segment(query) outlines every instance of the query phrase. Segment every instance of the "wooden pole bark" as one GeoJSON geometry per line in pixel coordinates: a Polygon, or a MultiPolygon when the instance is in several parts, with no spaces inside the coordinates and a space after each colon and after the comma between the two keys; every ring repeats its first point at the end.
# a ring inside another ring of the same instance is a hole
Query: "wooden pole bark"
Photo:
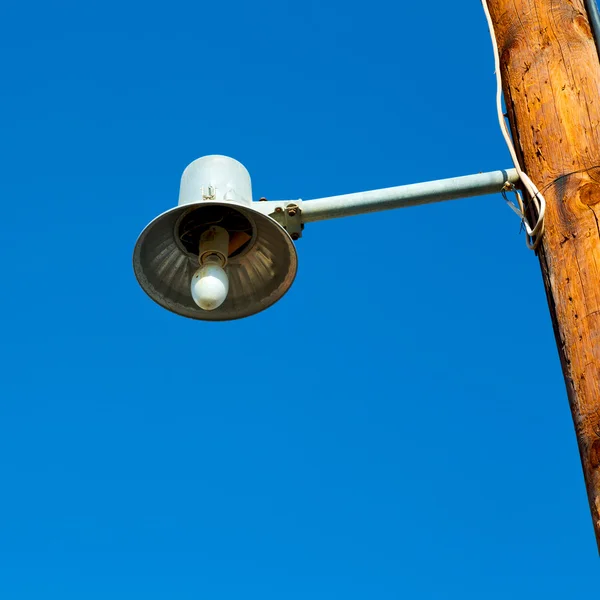
{"type": "Polygon", "coordinates": [[[600,550],[600,176],[600,65],[583,0],[487,0],[500,53],[504,98],[518,156],[525,171],[543,193],[547,201],[545,234],[538,253],[577,437],[597,542],[600,550]]]}

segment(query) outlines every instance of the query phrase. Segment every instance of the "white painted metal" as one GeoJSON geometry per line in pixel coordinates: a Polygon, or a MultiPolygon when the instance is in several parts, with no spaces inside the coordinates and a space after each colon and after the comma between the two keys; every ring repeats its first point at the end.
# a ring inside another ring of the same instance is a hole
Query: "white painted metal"
{"type": "Polygon", "coordinates": [[[301,206],[303,222],[307,223],[322,220],[419,205],[501,192],[505,183],[517,183],[519,178],[515,168],[491,172],[382,189],[304,201],[301,206]]]}
{"type": "Polygon", "coordinates": [[[181,179],[179,199],[178,205],[192,204],[204,201],[225,202],[232,202],[248,205],[252,202],[252,192],[250,175],[244,166],[233,158],[219,155],[211,155],[202,157],[192,162],[184,171],[181,179]]]}

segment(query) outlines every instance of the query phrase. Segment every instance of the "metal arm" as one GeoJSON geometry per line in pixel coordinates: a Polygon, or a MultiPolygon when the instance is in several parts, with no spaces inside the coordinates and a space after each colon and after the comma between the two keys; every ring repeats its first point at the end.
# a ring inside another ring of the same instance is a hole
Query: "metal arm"
{"type": "Polygon", "coordinates": [[[515,184],[520,180],[515,169],[505,169],[491,172],[382,189],[303,201],[273,201],[253,203],[257,210],[281,220],[300,217],[302,223],[306,223],[392,209],[401,208],[501,192],[507,182],[515,184]]]}
{"type": "Polygon", "coordinates": [[[385,210],[419,205],[500,192],[507,181],[515,184],[519,179],[515,169],[492,172],[395,187],[372,191],[342,195],[306,201],[302,203],[302,212],[303,222],[310,222],[385,210]]]}

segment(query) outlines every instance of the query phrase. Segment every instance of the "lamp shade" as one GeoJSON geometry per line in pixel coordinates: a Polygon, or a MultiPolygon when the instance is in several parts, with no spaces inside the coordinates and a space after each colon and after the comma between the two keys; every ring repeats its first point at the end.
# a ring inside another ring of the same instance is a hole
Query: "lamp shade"
{"type": "Polygon", "coordinates": [[[227,157],[216,156],[200,158],[187,168],[182,178],[179,205],[158,216],[143,230],[136,243],[133,255],[133,264],[135,275],[142,289],[159,305],[180,315],[194,319],[217,321],[237,319],[257,313],[269,307],[282,297],[292,284],[297,271],[297,256],[294,244],[286,230],[273,219],[252,207],[249,175],[242,165],[227,157]],[[223,304],[214,310],[203,310],[194,301],[191,291],[192,279],[199,265],[199,241],[203,232],[215,225],[226,229],[229,235],[227,264],[225,268],[229,281],[229,291],[223,304]],[[229,165],[233,174],[232,180],[222,175],[229,165]],[[211,162],[217,166],[211,169],[211,162]]]}

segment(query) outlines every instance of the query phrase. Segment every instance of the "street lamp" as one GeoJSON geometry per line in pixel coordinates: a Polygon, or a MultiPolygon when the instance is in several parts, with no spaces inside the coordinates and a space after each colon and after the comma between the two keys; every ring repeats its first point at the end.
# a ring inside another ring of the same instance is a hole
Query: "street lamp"
{"type": "Polygon", "coordinates": [[[158,216],[143,230],[134,248],[133,265],[137,280],[146,293],[161,306],[183,316],[203,320],[228,320],[250,316],[268,307],[278,300],[291,286],[297,270],[296,250],[290,234],[277,221],[257,210],[253,202],[250,177],[243,165],[233,159],[222,156],[207,156],[194,161],[185,169],[181,181],[178,206],[158,216]]]}
{"type": "Polygon", "coordinates": [[[305,224],[321,220],[499,192],[518,182],[518,173],[512,169],[306,201],[265,201],[253,202],[250,176],[243,165],[229,157],[214,155],[200,158],[191,163],[182,175],[178,205],[155,218],[143,231],[137,241],[133,255],[134,272],[141,287],[155,302],[173,312],[194,319],[220,321],[247,317],[268,308],[283,296],[293,283],[297,269],[297,256],[294,242],[300,238],[305,224]]]}

